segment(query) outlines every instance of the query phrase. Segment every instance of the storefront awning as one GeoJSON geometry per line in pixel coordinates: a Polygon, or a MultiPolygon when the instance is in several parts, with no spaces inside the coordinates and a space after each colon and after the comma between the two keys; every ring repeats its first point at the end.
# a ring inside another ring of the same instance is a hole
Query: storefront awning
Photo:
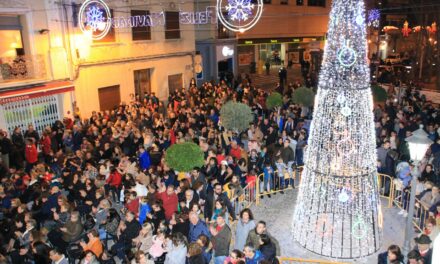
{"type": "Polygon", "coordinates": [[[68,81],[61,81],[57,82],[50,82],[45,84],[41,84],[36,86],[31,86],[25,87],[18,89],[0,90],[0,105],[8,103],[13,102],[30,99],[32,98],[45,96],[63,93],[74,91],[74,86],[72,82],[68,81]]]}

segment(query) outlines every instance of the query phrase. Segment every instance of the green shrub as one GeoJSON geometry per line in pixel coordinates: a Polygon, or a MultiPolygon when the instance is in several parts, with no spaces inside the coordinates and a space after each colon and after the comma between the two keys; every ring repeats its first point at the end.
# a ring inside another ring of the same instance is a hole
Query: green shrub
{"type": "Polygon", "coordinates": [[[292,98],[293,103],[301,105],[307,107],[313,106],[314,102],[314,99],[315,95],[312,89],[305,87],[301,87],[293,91],[292,98]]]}
{"type": "Polygon", "coordinates": [[[253,115],[251,110],[249,106],[245,104],[229,101],[221,107],[220,113],[221,123],[226,129],[240,132],[245,130],[249,127],[249,123],[253,121],[253,115]]]}
{"type": "Polygon", "coordinates": [[[382,87],[378,85],[372,85],[371,89],[372,89],[373,98],[375,102],[384,102],[386,101],[388,96],[387,95],[387,91],[382,87]]]}
{"type": "Polygon", "coordinates": [[[272,109],[276,107],[282,106],[283,104],[283,98],[281,94],[276,92],[274,92],[266,98],[266,106],[268,109],[272,109]]]}
{"type": "Polygon", "coordinates": [[[197,144],[190,142],[181,143],[175,144],[168,148],[165,155],[165,160],[167,164],[170,168],[174,169],[180,172],[187,172],[191,170],[195,167],[200,167],[204,165],[204,154],[200,147],[197,144]]]}

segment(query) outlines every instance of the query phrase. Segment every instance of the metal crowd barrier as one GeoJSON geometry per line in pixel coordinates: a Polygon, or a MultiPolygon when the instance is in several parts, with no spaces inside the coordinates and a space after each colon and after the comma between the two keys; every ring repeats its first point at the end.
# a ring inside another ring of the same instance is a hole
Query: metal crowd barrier
{"type": "MultiPolygon", "coordinates": [[[[410,191],[403,188],[403,185],[397,184],[394,189],[393,200],[394,205],[407,213],[408,213],[410,200],[410,191]]],[[[420,231],[423,231],[424,226],[426,221],[429,217],[429,208],[425,208],[416,196],[415,202],[414,215],[412,216],[406,216],[408,217],[412,217],[414,226],[420,231]]]]}
{"type": "Polygon", "coordinates": [[[378,185],[380,196],[380,197],[388,200],[388,207],[391,208],[393,204],[393,197],[395,187],[393,179],[391,176],[384,174],[378,173],[377,175],[378,185]]]}

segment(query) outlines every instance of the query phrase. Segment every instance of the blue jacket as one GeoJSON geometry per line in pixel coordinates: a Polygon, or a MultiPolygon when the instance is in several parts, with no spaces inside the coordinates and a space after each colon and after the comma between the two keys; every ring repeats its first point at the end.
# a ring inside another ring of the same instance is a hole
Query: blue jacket
{"type": "Polygon", "coordinates": [[[254,258],[251,259],[246,257],[245,259],[245,263],[248,264],[259,264],[262,259],[263,261],[263,257],[260,251],[258,250],[256,250],[255,253],[254,258]]]}
{"type": "Polygon", "coordinates": [[[150,160],[150,156],[148,152],[146,151],[145,151],[139,155],[139,163],[141,170],[145,170],[149,169],[149,168],[151,164],[150,160]]]}
{"type": "Polygon", "coordinates": [[[271,166],[270,168],[269,168],[265,166],[263,171],[264,175],[264,179],[267,180],[268,180],[272,179],[274,172],[271,166]]]}
{"type": "Polygon", "coordinates": [[[194,225],[191,223],[190,222],[189,238],[189,242],[193,242],[197,241],[198,237],[203,234],[210,238],[210,233],[208,228],[205,222],[201,220],[200,219],[196,225],[194,225]]]}
{"type": "Polygon", "coordinates": [[[141,225],[145,222],[146,218],[146,215],[151,212],[151,208],[149,204],[147,203],[140,203],[139,221],[141,225]]]}

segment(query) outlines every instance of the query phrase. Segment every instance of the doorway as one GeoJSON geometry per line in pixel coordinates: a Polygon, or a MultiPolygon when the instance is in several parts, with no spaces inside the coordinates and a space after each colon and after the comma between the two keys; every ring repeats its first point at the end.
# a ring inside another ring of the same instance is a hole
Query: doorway
{"type": "Polygon", "coordinates": [[[153,69],[142,69],[140,70],[135,70],[134,73],[134,80],[135,92],[136,96],[137,94],[142,102],[146,94],[150,94],[151,92],[151,70],[153,69]]]}
{"type": "Polygon", "coordinates": [[[119,106],[120,102],[121,102],[120,95],[120,85],[115,85],[113,86],[106,87],[100,88],[98,90],[99,102],[101,111],[107,110],[111,110],[119,106]]]}
{"type": "Polygon", "coordinates": [[[170,75],[169,74],[168,79],[169,95],[173,94],[176,91],[180,91],[183,87],[183,85],[182,74],[176,74],[174,75],[170,75]]]}

